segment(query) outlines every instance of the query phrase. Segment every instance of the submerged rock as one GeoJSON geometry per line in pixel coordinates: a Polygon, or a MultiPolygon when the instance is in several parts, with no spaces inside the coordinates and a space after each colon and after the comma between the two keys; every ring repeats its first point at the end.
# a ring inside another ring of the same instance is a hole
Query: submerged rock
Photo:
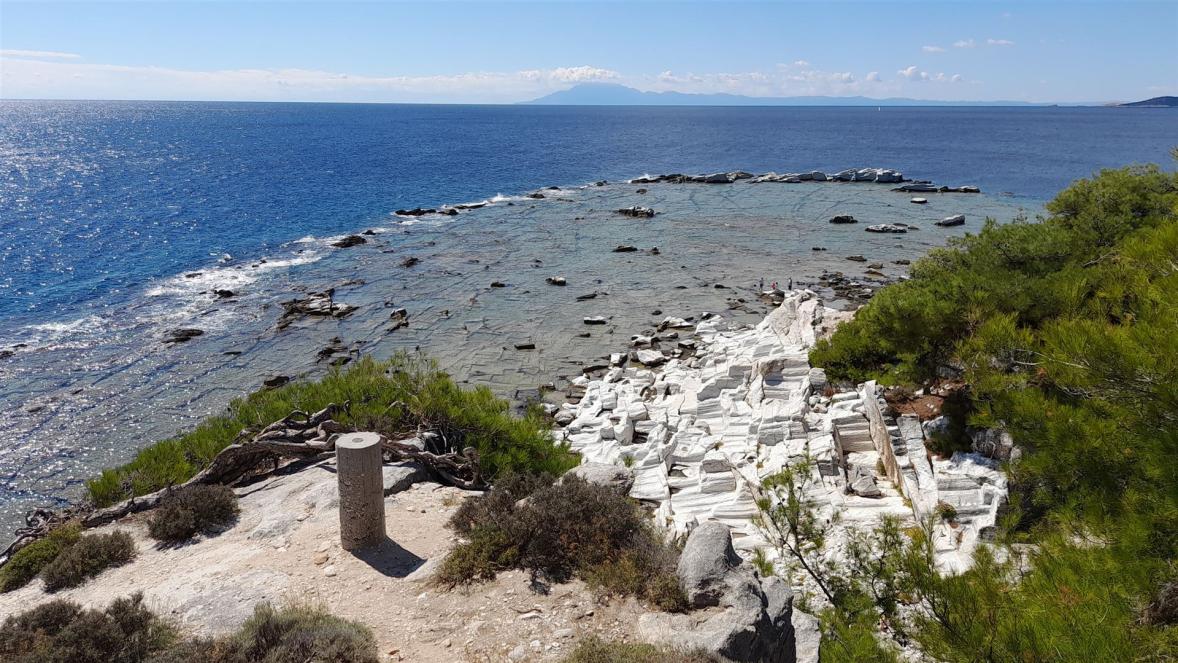
{"type": "Polygon", "coordinates": [[[892,191],[897,192],[907,192],[911,193],[918,192],[935,193],[939,191],[937,187],[929,183],[921,183],[912,183],[893,188],[892,191]]]}
{"type": "Polygon", "coordinates": [[[618,245],[612,252],[619,253],[634,252],[639,251],[637,247],[630,245],[618,245]]]}
{"type": "Polygon", "coordinates": [[[163,341],[166,344],[172,345],[186,342],[205,333],[204,330],[192,328],[181,328],[168,331],[163,341]]]}
{"type": "Polygon", "coordinates": [[[636,205],[631,207],[615,210],[616,213],[626,216],[638,218],[652,218],[657,214],[653,209],[636,205]]]}
{"type": "Polygon", "coordinates": [[[829,220],[829,223],[836,224],[853,224],[858,222],[853,216],[849,215],[836,215],[829,220]]]}
{"type": "Polygon", "coordinates": [[[409,314],[405,308],[395,308],[390,315],[390,333],[403,327],[407,327],[409,324],[409,314]]]}

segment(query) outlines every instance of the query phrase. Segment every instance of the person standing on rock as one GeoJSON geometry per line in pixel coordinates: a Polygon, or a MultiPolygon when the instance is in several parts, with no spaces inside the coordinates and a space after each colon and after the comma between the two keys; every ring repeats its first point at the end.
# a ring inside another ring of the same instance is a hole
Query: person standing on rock
{"type": "Polygon", "coordinates": [[[788,283],[788,290],[792,291],[793,287],[793,283],[792,278],[789,278],[788,283]]]}

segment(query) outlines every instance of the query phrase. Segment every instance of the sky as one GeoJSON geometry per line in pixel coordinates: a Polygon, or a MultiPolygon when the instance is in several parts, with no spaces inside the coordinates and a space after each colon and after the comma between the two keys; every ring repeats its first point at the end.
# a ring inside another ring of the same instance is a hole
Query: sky
{"type": "Polygon", "coordinates": [[[829,95],[984,101],[1085,102],[1129,101],[1178,93],[1178,2],[1024,0],[1016,3],[978,1],[890,2],[689,2],[685,1],[547,2],[419,0],[415,2],[271,2],[255,0],[232,2],[73,2],[0,0],[0,98],[487,103],[516,103],[585,82],[611,82],[644,90],[779,96],[829,95]]]}

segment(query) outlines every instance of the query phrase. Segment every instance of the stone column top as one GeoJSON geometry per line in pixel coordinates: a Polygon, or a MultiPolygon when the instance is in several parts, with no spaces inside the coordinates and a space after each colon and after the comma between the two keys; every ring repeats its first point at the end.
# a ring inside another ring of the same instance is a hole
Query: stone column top
{"type": "Polygon", "coordinates": [[[364,449],[374,445],[379,445],[381,440],[380,434],[372,432],[359,432],[345,434],[336,440],[336,447],[346,449],[364,449]]]}

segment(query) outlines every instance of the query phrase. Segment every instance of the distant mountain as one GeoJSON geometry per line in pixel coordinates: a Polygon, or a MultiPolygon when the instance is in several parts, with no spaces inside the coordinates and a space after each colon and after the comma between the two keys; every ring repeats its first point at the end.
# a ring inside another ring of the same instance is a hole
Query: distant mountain
{"type": "Polygon", "coordinates": [[[1149,99],[1135,102],[1116,104],[1121,107],[1178,107],[1178,96],[1160,96],[1149,99]]]}
{"type": "Polygon", "coordinates": [[[756,97],[731,94],[702,94],[671,92],[654,92],[642,91],[619,84],[597,83],[584,83],[523,103],[534,105],[637,105],[660,106],[1006,106],[1036,106],[1045,105],[1014,101],[944,101],[895,98],[876,99],[860,96],[842,97],[824,96],[756,97]]]}

